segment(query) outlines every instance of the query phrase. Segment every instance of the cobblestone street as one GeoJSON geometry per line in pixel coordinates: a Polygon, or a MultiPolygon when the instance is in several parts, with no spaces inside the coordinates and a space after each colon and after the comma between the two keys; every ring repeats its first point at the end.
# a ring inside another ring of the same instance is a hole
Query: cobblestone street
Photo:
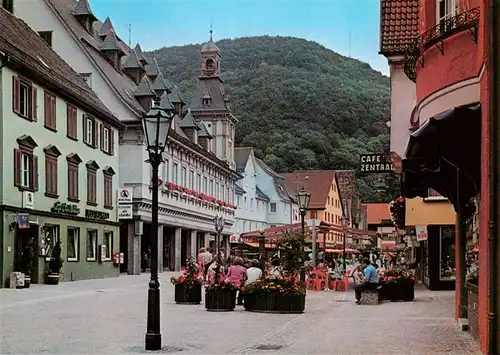
{"type": "MultiPolygon", "coordinates": [[[[306,311],[303,315],[277,315],[245,312],[241,306],[235,312],[223,313],[206,312],[203,306],[176,306],[173,301],[173,287],[168,281],[172,273],[162,273],[162,330],[164,349],[158,353],[205,354],[455,354],[477,354],[478,346],[466,332],[460,332],[452,316],[454,292],[416,291],[416,301],[408,303],[384,303],[377,306],[358,306],[353,303],[353,293],[329,292],[308,292],[306,311]]],[[[27,290],[1,290],[1,337],[0,354],[119,354],[144,353],[144,335],[146,327],[146,303],[148,276],[123,276],[119,278],[62,283],[58,286],[33,285],[27,290]]]]}

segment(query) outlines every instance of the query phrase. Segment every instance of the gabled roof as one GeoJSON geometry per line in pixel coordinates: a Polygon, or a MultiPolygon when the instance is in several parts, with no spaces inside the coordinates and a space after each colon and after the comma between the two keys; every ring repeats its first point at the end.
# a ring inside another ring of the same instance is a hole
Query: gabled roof
{"type": "Polygon", "coordinates": [[[105,20],[105,21],[100,28],[98,32],[99,36],[103,36],[101,37],[107,36],[112,30],[114,33],[114,28],[112,23],[109,17],[108,16],[105,20]]]}
{"type": "Polygon", "coordinates": [[[256,197],[259,199],[266,201],[270,201],[270,198],[262,192],[258,186],[256,186],[256,197]]]}
{"type": "Polygon", "coordinates": [[[91,19],[95,20],[96,18],[92,12],[89,5],[88,0],[80,0],[75,6],[73,9],[73,14],[76,16],[87,16],[91,17],[91,19]]]}
{"type": "Polygon", "coordinates": [[[172,91],[172,92],[169,96],[170,101],[174,104],[179,103],[184,104],[184,102],[180,94],[180,92],[177,86],[175,85],[172,91]]]}
{"type": "Polygon", "coordinates": [[[168,96],[166,92],[161,96],[160,105],[161,107],[168,110],[168,109],[173,110],[174,108],[171,102],[170,101],[168,96]]]}
{"type": "Polygon", "coordinates": [[[151,83],[148,77],[145,74],[133,94],[137,97],[151,96],[152,97],[156,96],[151,83]]]}
{"type": "Polygon", "coordinates": [[[9,13],[4,8],[0,7],[0,51],[11,58],[7,65],[15,70],[22,72],[28,78],[56,92],[81,108],[117,127],[122,127],[121,122],[113,115],[84,81],[65,61],[42,40],[40,36],[29,27],[25,22],[9,13]]]}
{"type": "Polygon", "coordinates": [[[260,167],[273,178],[282,179],[283,181],[284,177],[277,173],[261,160],[262,159],[255,158],[255,160],[260,167]]]}
{"type": "Polygon", "coordinates": [[[200,130],[200,129],[194,118],[191,113],[189,109],[186,114],[180,123],[180,127],[183,128],[194,128],[198,130],[200,130]]]}
{"type": "Polygon", "coordinates": [[[118,40],[113,30],[111,30],[106,36],[103,42],[99,48],[103,51],[115,51],[113,50],[119,51],[123,53],[123,51],[119,45],[118,40]]]}
{"type": "Polygon", "coordinates": [[[287,186],[294,196],[304,187],[311,195],[309,206],[309,208],[315,209],[322,208],[326,208],[327,198],[330,192],[333,181],[335,177],[335,172],[330,170],[326,170],[324,171],[305,171],[290,173],[283,173],[282,175],[285,179],[287,186]]]}
{"type": "Polygon", "coordinates": [[[337,170],[335,171],[337,178],[337,183],[343,200],[349,199],[353,197],[357,197],[358,193],[356,183],[356,178],[354,170],[337,170]]]}
{"type": "Polygon", "coordinates": [[[262,168],[267,174],[273,178],[276,190],[281,199],[286,202],[294,202],[293,194],[288,188],[285,182],[284,177],[277,173],[261,160],[262,159],[255,158],[256,164],[262,168]]]}
{"type": "Polygon", "coordinates": [[[391,219],[389,208],[389,203],[366,203],[362,205],[366,208],[367,212],[367,224],[377,225],[382,224],[387,221],[390,221],[391,219]]]}
{"type": "Polygon", "coordinates": [[[199,127],[200,127],[200,131],[198,133],[198,138],[206,138],[211,139],[213,138],[208,131],[206,126],[204,122],[203,123],[202,121],[198,123],[199,127]]]}
{"type": "Polygon", "coordinates": [[[142,64],[136,51],[135,50],[131,50],[129,55],[126,58],[123,64],[123,68],[126,69],[144,69],[143,65],[142,64]]]}
{"type": "Polygon", "coordinates": [[[212,77],[206,78],[202,77],[198,80],[196,92],[195,90],[191,104],[192,111],[198,114],[203,112],[216,111],[225,111],[230,112],[225,100],[226,96],[222,80],[218,77],[212,77]],[[204,105],[203,100],[205,98],[211,98],[209,105],[204,105]]]}
{"type": "Polygon", "coordinates": [[[236,170],[239,171],[244,171],[246,167],[249,158],[252,154],[253,147],[235,147],[234,150],[234,158],[236,166],[236,170]]]}
{"type": "MultiPolygon", "coordinates": [[[[167,93],[171,93],[171,91],[166,82],[161,72],[159,72],[154,80],[153,85],[153,90],[158,91],[167,91],[167,93]]],[[[151,77],[152,76],[145,74],[149,77],[151,77]]]]}
{"type": "Polygon", "coordinates": [[[139,59],[140,60],[145,64],[149,64],[149,62],[147,58],[145,56],[139,43],[137,43],[134,49],[134,50],[137,54],[139,59]]]}
{"type": "Polygon", "coordinates": [[[380,54],[387,55],[399,55],[404,54],[408,46],[419,34],[419,0],[381,0],[380,21],[380,54]]]}
{"type": "Polygon", "coordinates": [[[155,79],[161,72],[159,68],[158,62],[157,62],[156,58],[152,58],[154,59],[148,59],[148,64],[146,67],[146,75],[147,75],[154,78],[155,79]]]}

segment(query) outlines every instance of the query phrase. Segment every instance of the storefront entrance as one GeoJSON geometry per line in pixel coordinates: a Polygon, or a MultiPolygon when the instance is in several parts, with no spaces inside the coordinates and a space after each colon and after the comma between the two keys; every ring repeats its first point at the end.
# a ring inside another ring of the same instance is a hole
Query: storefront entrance
{"type": "Polygon", "coordinates": [[[18,271],[25,272],[26,263],[28,260],[26,259],[29,252],[27,249],[31,239],[35,244],[35,253],[34,260],[31,260],[32,266],[32,271],[30,276],[32,277],[32,283],[39,283],[38,260],[38,225],[34,224],[29,224],[29,228],[21,228],[17,227],[15,232],[14,253],[14,271],[18,271]]]}

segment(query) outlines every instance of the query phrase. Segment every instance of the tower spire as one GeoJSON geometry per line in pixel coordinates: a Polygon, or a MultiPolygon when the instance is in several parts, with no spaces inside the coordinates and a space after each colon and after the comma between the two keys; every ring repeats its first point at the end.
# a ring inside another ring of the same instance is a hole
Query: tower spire
{"type": "Polygon", "coordinates": [[[210,32],[209,30],[210,36],[210,41],[213,41],[213,26],[212,21],[211,19],[210,28],[210,32]]]}

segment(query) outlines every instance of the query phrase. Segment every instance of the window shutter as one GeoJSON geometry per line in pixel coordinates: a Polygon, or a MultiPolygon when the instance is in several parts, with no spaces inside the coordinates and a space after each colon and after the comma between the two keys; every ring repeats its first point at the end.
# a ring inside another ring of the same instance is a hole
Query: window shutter
{"type": "Polygon", "coordinates": [[[98,147],[98,131],[99,129],[97,121],[94,120],[93,123],[93,141],[92,143],[93,147],[98,147]]]}
{"type": "Polygon", "coordinates": [[[73,130],[73,125],[72,120],[73,122],[72,114],[72,110],[70,105],[68,103],[67,105],[67,135],[70,137],[74,137],[73,130]]]}
{"type": "Polygon", "coordinates": [[[32,173],[33,189],[36,191],[38,191],[38,157],[34,155],[33,156],[33,166],[32,173]]]}
{"type": "Polygon", "coordinates": [[[19,114],[20,112],[20,102],[19,98],[20,90],[20,80],[17,76],[13,76],[13,86],[12,91],[13,91],[12,95],[13,99],[13,112],[19,114]]]}
{"type": "Polygon", "coordinates": [[[104,145],[104,125],[102,124],[100,124],[100,148],[102,151],[106,151],[108,150],[104,145]]]}
{"type": "Polygon", "coordinates": [[[50,108],[50,103],[49,96],[46,91],[45,93],[44,91],[44,125],[50,127],[50,113],[51,115],[50,108]]]}
{"type": "Polygon", "coordinates": [[[55,96],[51,96],[50,98],[51,114],[51,127],[54,129],[58,128],[56,126],[57,119],[56,118],[56,98],[55,96]]]}
{"type": "Polygon", "coordinates": [[[36,87],[32,86],[31,89],[31,105],[30,109],[31,114],[31,118],[33,121],[37,121],[37,91],[36,87]]]}
{"type": "Polygon", "coordinates": [[[14,149],[14,186],[19,187],[21,186],[21,151],[18,149],[14,149]]]}
{"type": "Polygon", "coordinates": [[[114,154],[114,132],[110,127],[109,132],[109,143],[110,147],[109,148],[109,152],[110,154],[114,154]]]}
{"type": "Polygon", "coordinates": [[[87,114],[85,113],[82,114],[83,128],[83,141],[90,144],[92,142],[88,142],[87,135],[87,114]]]}

